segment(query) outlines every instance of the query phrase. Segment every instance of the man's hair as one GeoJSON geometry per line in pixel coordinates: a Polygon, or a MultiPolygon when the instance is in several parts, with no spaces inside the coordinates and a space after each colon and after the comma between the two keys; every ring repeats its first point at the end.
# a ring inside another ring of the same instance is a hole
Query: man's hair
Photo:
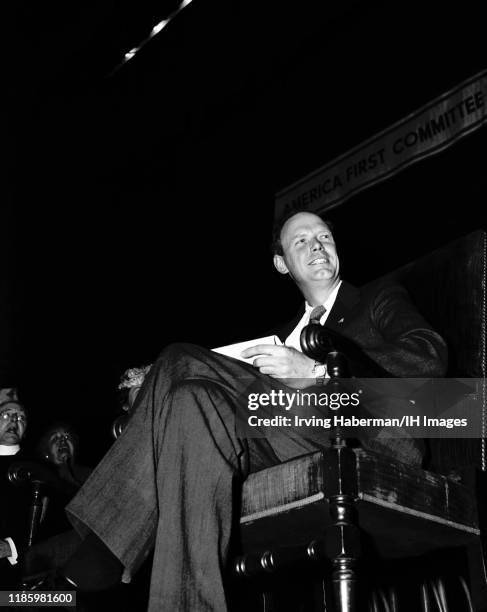
{"type": "MultiPolygon", "coordinates": [[[[281,240],[281,233],[283,228],[287,221],[297,214],[305,212],[319,216],[317,213],[304,209],[296,209],[287,212],[277,218],[274,224],[272,234],[271,251],[273,255],[283,255],[283,250],[281,240]]],[[[333,225],[328,219],[322,219],[329,229],[333,234],[333,225]]]]}

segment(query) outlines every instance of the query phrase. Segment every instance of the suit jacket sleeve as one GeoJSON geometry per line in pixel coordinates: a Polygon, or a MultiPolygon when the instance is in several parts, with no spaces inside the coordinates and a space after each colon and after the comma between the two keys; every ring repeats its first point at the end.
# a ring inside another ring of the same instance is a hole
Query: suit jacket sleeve
{"type": "Polygon", "coordinates": [[[447,347],[440,335],[432,329],[412,303],[405,289],[397,284],[382,286],[369,301],[369,315],[374,341],[364,348],[365,352],[384,369],[394,376],[403,377],[441,377],[445,375],[447,366],[447,347]]]}

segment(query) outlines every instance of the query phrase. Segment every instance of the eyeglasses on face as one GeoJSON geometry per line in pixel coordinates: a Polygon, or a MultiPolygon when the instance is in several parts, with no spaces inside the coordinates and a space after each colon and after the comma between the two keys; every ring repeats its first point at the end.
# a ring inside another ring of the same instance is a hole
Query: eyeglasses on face
{"type": "Polygon", "coordinates": [[[12,421],[24,424],[25,425],[27,421],[27,419],[25,415],[17,411],[5,411],[1,413],[0,414],[0,420],[3,421],[12,421]]]}

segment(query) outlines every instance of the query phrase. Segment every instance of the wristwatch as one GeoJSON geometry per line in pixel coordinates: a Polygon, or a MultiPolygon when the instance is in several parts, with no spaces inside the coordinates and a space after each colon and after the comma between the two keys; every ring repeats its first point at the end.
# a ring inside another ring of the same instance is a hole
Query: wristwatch
{"type": "Polygon", "coordinates": [[[312,372],[313,375],[316,379],[316,384],[319,385],[323,385],[326,375],[327,370],[326,365],[321,363],[317,361],[315,361],[312,372]]]}

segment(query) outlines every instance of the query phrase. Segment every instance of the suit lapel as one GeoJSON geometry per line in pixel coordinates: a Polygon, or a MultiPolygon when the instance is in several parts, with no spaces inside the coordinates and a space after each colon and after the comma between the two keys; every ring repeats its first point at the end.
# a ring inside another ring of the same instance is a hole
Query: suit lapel
{"type": "MultiPolygon", "coordinates": [[[[325,327],[340,332],[347,323],[350,316],[353,310],[360,300],[360,291],[346,281],[342,281],[335,302],[329,315],[325,323],[325,327]]],[[[280,339],[284,343],[287,338],[298,324],[305,311],[304,301],[295,317],[289,322],[280,328],[273,331],[280,339]]]]}
{"type": "Polygon", "coordinates": [[[325,327],[333,330],[339,332],[346,326],[353,310],[360,300],[360,291],[356,288],[345,281],[343,281],[339,289],[336,300],[324,325],[325,327]]]}

